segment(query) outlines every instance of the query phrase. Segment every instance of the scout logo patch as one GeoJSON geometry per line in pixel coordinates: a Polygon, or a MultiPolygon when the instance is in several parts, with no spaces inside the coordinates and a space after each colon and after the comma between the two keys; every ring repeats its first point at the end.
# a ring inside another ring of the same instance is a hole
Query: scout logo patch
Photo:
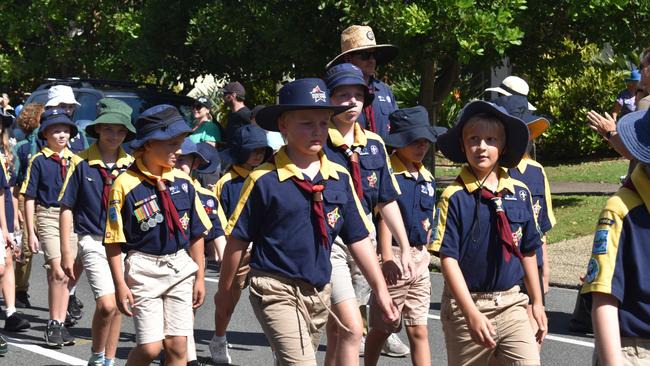
{"type": "Polygon", "coordinates": [[[333,228],[334,228],[338,220],[341,216],[340,216],[338,207],[336,207],[336,208],[327,214],[327,216],[328,224],[333,228]]]}
{"type": "Polygon", "coordinates": [[[179,187],[175,186],[170,186],[169,189],[170,195],[174,195],[179,193],[180,191],[179,187]]]}
{"type": "Polygon", "coordinates": [[[427,188],[428,194],[431,198],[432,197],[435,195],[435,190],[431,182],[427,182],[426,186],[427,188]]]}
{"type": "Polygon", "coordinates": [[[372,31],[368,31],[366,34],[367,39],[371,40],[371,41],[375,39],[374,34],[372,31]]]}
{"type": "Polygon", "coordinates": [[[539,199],[533,204],[533,210],[535,217],[538,217],[541,210],[541,205],[539,199]]]}
{"type": "Polygon", "coordinates": [[[427,219],[422,220],[421,224],[425,232],[428,231],[431,226],[430,223],[429,218],[425,218],[427,219]]]}
{"type": "Polygon", "coordinates": [[[316,85],[312,90],[310,93],[312,98],[316,103],[320,101],[325,102],[326,100],[326,94],[322,91],[318,85],[316,85]]]}
{"type": "Polygon", "coordinates": [[[208,207],[213,208],[215,205],[215,203],[213,199],[208,199],[206,203],[208,207]]]}
{"type": "Polygon", "coordinates": [[[593,245],[592,254],[607,254],[608,239],[609,229],[602,229],[596,231],[594,238],[593,245]]]}
{"type": "Polygon", "coordinates": [[[186,193],[188,193],[188,185],[187,183],[183,183],[181,186],[181,189],[186,193]]]}
{"type": "Polygon", "coordinates": [[[389,103],[391,103],[391,97],[390,96],[386,96],[386,101],[389,103]]]}
{"type": "Polygon", "coordinates": [[[600,218],[598,221],[598,225],[606,225],[610,226],[614,224],[614,220],[606,218],[600,218]]]}
{"type": "Polygon", "coordinates": [[[600,269],[598,261],[594,258],[591,258],[588,264],[587,273],[585,279],[586,283],[592,283],[595,279],[599,273],[600,269]]]}
{"type": "Polygon", "coordinates": [[[187,229],[189,225],[190,219],[187,212],[185,212],[183,216],[180,218],[180,222],[183,228],[183,230],[187,230],[187,229]]]}
{"type": "Polygon", "coordinates": [[[117,207],[110,207],[109,210],[109,219],[111,222],[115,222],[118,221],[117,207]]]}
{"type": "Polygon", "coordinates": [[[377,146],[373,145],[371,146],[370,147],[370,151],[372,155],[377,155],[379,151],[378,150],[377,146]]]}
{"type": "Polygon", "coordinates": [[[367,178],[368,184],[370,188],[376,188],[377,181],[377,177],[376,172],[372,171],[374,172],[369,176],[367,178]]]}
{"type": "Polygon", "coordinates": [[[377,96],[378,100],[382,102],[385,102],[386,100],[384,96],[378,95],[377,96]]]}
{"type": "Polygon", "coordinates": [[[518,192],[520,199],[523,201],[525,201],[527,197],[527,194],[525,190],[522,190],[518,192]]]}
{"type": "Polygon", "coordinates": [[[512,234],[513,242],[515,246],[519,246],[520,241],[523,235],[521,226],[519,227],[516,232],[513,232],[512,234]]]}

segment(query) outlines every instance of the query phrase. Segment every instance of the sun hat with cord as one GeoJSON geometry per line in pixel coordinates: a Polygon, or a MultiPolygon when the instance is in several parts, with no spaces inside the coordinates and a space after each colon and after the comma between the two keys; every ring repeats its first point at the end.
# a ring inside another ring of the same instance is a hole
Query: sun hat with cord
{"type": "Polygon", "coordinates": [[[373,30],[370,26],[356,25],[352,25],[344,30],[341,34],[341,53],[334,58],[326,66],[326,70],[334,65],[341,63],[344,55],[360,51],[371,50],[375,50],[375,59],[378,65],[384,64],[389,62],[397,56],[399,49],[397,46],[390,44],[377,44],[375,38],[373,30]]]}
{"type": "Polygon", "coordinates": [[[46,103],[45,107],[55,107],[61,104],[67,104],[80,106],[80,104],[75,98],[73,90],[70,86],[64,85],[53,85],[48,91],[48,99],[46,103]]]}
{"type": "Polygon", "coordinates": [[[399,148],[406,146],[419,139],[425,139],[432,143],[436,142],[439,135],[447,131],[447,128],[431,126],[429,120],[428,113],[425,107],[419,105],[414,107],[395,110],[389,115],[390,125],[390,134],[384,138],[385,144],[390,147],[399,148]]]}
{"type": "Polygon", "coordinates": [[[186,122],[175,107],[167,104],[160,104],[152,107],[144,111],[138,118],[135,123],[136,133],[135,139],[130,142],[130,147],[135,150],[141,148],[147,141],[156,140],[168,140],[184,134],[189,134],[192,130],[188,123],[186,122]]]}
{"type": "Polygon", "coordinates": [[[128,131],[124,141],[129,141],[135,138],[135,134],[136,130],[131,121],[131,116],[132,110],[130,106],[121,100],[114,98],[102,98],[97,103],[97,118],[85,127],[86,134],[94,138],[99,138],[99,134],[95,131],[95,126],[99,124],[117,124],[126,127],[128,131]]]}
{"type": "Polygon", "coordinates": [[[540,136],[544,131],[550,127],[550,123],[547,118],[533,114],[527,107],[528,101],[525,96],[516,95],[506,96],[504,95],[489,101],[502,107],[510,114],[523,120],[526,124],[530,133],[529,139],[533,140],[540,136]]]}

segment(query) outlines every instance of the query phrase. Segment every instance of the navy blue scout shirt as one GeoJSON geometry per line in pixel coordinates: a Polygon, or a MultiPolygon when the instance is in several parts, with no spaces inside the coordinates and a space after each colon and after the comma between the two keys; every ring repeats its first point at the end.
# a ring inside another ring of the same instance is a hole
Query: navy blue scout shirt
{"type": "Polygon", "coordinates": [[[227,222],[227,220],[219,202],[215,194],[207,188],[202,187],[198,181],[194,179],[194,184],[197,194],[206,213],[212,224],[212,228],[204,239],[207,243],[208,242],[224,235],[224,228],[227,222]]]}
{"type": "MultiPolygon", "coordinates": [[[[435,204],[435,181],[432,174],[422,165],[420,166],[417,178],[410,173],[397,155],[393,154],[391,157],[391,162],[393,169],[393,174],[397,181],[402,193],[398,196],[397,200],[405,226],[410,245],[413,246],[425,245],[429,244],[431,237],[431,230],[435,222],[434,208],[435,204]]],[[[393,239],[393,246],[398,246],[397,242],[393,239]]]]}
{"type": "MultiPolygon", "coordinates": [[[[533,205],[533,210],[540,232],[544,235],[555,225],[556,221],[552,209],[551,196],[550,187],[544,169],[540,164],[533,160],[525,157],[521,161],[516,168],[509,168],[509,175],[513,178],[522,182],[527,186],[531,194],[533,205]]],[[[543,265],[542,251],[541,246],[537,252],[537,262],[539,267],[543,265]]]]}
{"type": "Polygon", "coordinates": [[[618,312],[620,335],[624,337],[638,337],[650,340],[650,278],[647,267],[650,262],[650,246],[647,241],[650,236],[650,181],[641,164],[632,171],[631,178],[633,189],[625,185],[613,196],[609,198],[599,217],[594,239],[591,257],[581,292],[586,293],[598,292],[611,295],[618,300],[618,312]]]}
{"type": "Polygon", "coordinates": [[[239,200],[242,188],[246,179],[249,175],[250,171],[238,165],[233,165],[218,181],[215,186],[215,191],[216,195],[219,199],[224,211],[226,218],[230,218],[239,200]]]}
{"type": "Polygon", "coordinates": [[[107,214],[107,210],[102,207],[102,197],[104,182],[98,167],[104,167],[115,177],[124,172],[133,162],[133,158],[121,148],[119,149],[118,158],[112,168],[107,168],[102,159],[97,144],[92,144],[90,148],[73,157],[64,185],[59,196],[60,204],[72,209],[74,220],[74,232],[79,235],[87,235],[104,236],[107,214]]]}
{"type": "MultiPolygon", "coordinates": [[[[504,259],[502,246],[499,242],[496,222],[497,216],[491,202],[480,197],[479,184],[467,165],[464,167],[459,176],[464,183],[455,182],[445,189],[439,203],[439,214],[436,238],[430,248],[436,255],[442,254],[457,260],[470,292],[482,292],[505,291],[520,283],[524,275],[521,261],[513,255],[508,263],[504,259]],[[478,218],[476,212],[478,198],[478,218]]],[[[542,243],[533,214],[530,193],[524,184],[509,177],[505,169],[499,168],[498,192],[505,188],[509,192],[502,199],[504,209],[509,220],[515,245],[519,246],[521,253],[525,255],[535,251],[542,243]]]]}
{"type": "MultiPolygon", "coordinates": [[[[36,204],[46,208],[53,207],[59,207],[58,197],[65,179],[61,176],[61,166],[50,157],[55,154],[47,145],[38,153],[32,157],[20,193],[24,195],[35,199],[36,204]]],[[[74,155],[70,150],[66,148],[59,155],[67,161],[68,168],[74,155]]]]}
{"type": "Polygon", "coordinates": [[[4,197],[5,213],[7,228],[8,232],[10,233],[14,232],[14,213],[12,195],[10,181],[11,179],[7,169],[7,165],[5,163],[6,159],[3,155],[0,161],[1,166],[2,164],[2,168],[0,171],[0,188],[4,189],[3,193],[4,197]]]}
{"type": "MultiPolygon", "coordinates": [[[[375,121],[376,133],[382,137],[386,137],[390,131],[390,123],[388,117],[392,112],[398,109],[396,101],[391,88],[386,84],[381,81],[371,78],[368,87],[375,95],[372,105],[375,117],[375,121]]],[[[365,118],[365,113],[361,113],[358,121],[364,129],[370,129],[365,118]]]]}
{"type": "Polygon", "coordinates": [[[301,190],[291,178],[308,179],[297,166],[292,163],[283,146],[274,157],[274,162],[263,164],[251,173],[245,184],[238,204],[226,228],[226,234],[246,242],[253,242],[250,267],[257,270],[277,274],[288,278],[303,280],[320,289],[330,282],[331,270],[330,256],[332,242],[337,235],[342,237],[345,243],[353,243],[368,237],[371,224],[367,220],[360,203],[353,190],[351,180],[345,168],[328,160],[321,152],[321,169],[311,182],[324,185],[323,197],[324,211],[326,217],[329,243],[327,248],[324,247],[318,230],[318,223],[311,207],[311,196],[301,190]]]}
{"type": "MultiPolygon", "coordinates": [[[[361,178],[363,189],[363,198],[360,197],[366,214],[372,213],[378,203],[385,203],[395,200],[400,193],[398,185],[391,173],[390,162],[383,141],[379,135],[362,129],[359,123],[354,123],[354,140],[352,149],[359,148],[359,159],[361,178]]],[[[331,121],[329,127],[329,139],[323,150],[330,160],[347,168],[351,172],[351,164],[345,153],[339,146],[346,144],[343,137],[331,121]]]]}
{"type": "Polygon", "coordinates": [[[185,236],[176,229],[171,237],[162,210],[162,202],[158,195],[155,183],[156,177],[150,174],[141,160],[136,157],[135,163],[142,174],[137,173],[129,169],[118,177],[114,182],[109,195],[109,211],[104,240],[104,244],[121,244],[123,253],[133,250],[153,255],[163,255],[175,253],[182,249],[188,249],[191,240],[205,235],[212,227],[209,219],[201,204],[190,177],[178,169],[167,169],[162,173],[162,178],[168,181],[167,188],[178,213],[185,236]]]}

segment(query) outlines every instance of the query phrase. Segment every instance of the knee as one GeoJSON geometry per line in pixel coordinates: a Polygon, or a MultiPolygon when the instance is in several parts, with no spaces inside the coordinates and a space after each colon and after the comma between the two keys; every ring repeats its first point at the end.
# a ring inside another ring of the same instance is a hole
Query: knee
{"type": "Polygon", "coordinates": [[[187,337],[176,336],[172,336],[165,339],[165,350],[166,354],[174,358],[175,359],[179,359],[185,357],[187,350],[187,337]]]}
{"type": "MultiPolygon", "coordinates": [[[[364,329],[362,323],[354,321],[349,323],[350,324],[345,324],[349,331],[342,329],[337,329],[338,335],[341,338],[349,342],[360,342],[362,338],[364,329]]],[[[334,326],[338,328],[335,322],[334,326]]]]}
{"type": "Polygon", "coordinates": [[[0,277],[4,276],[6,269],[5,265],[0,265],[0,277]]]}
{"type": "Polygon", "coordinates": [[[143,357],[147,359],[152,360],[156,358],[160,353],[162,349],[162,344],[158,343],[160,342],[156,342],[154,343],[150,343],[138,346],[140,352],[143,357]]]}
{"type": "Polygon", "coordinates": [[[105,301],[101,297],[97,302],[96,309],[96,313],[103,318],[109,318],[119,314],[115,301],[105,301]]]}
{"type": "Polygon", "coordinates": [[[427,340],[428,338],[428,332],[426,326],[421,326],[417,325],[419,326],[407,326],[407,333],[410,338],[416,340],[427,340]]]}

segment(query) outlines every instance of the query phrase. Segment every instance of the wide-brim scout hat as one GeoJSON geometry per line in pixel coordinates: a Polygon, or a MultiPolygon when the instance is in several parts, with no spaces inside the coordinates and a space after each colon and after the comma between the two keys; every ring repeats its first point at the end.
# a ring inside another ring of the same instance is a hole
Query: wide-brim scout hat
{"type": "Polygon", "coordinates": [[[99,138],[99,134],[95,131],[95,126],[99,124],[116,124],[121,125],[127,128],[128,132],[124,141],[129,141],[135,138],[136,130],[131,121],[132,108],[126,103],[118,99],[112,98],[102,98],[97,103],[97,118],[85,127],[86,134],[94,138],[99,138]]]}
{"type": "Polygon", "coordinates": [[[428,113],[425,107],[419,105],[414,107],[395,110],[389,115],[390,127],[390,134],[385,137],[384,141],[386,145],[396,148],[400,148],[406,146],[419,139],[425,139],[432,143],[436,142],[438,137],[448,130],[443,127],[435,127],[430,125],[428,113]]]}
{"type": "Polygon", "coordinates": [[[362,87],[364,91],[364,107],[370,105],[374,99],[374,94],[370,93],[369,89],[365,80],[363,77],[363,73],[360,68],[350,63],[342,63],[332,67],[327,71],[324,79],[330,92],[330,97],[336,87],[348,85],[357,85],[362,87]]]}
{"type": "Polygon", "coordinates": [[[200,165],[206,164],[208,161],[206,157],[205,157],[200,153],[196,144],[188,138],[187,139],[186,137],[181,146],[179,155],[194,155],[195,158],[197,158],[201,159],[200,165]]]}
{"type": "Polygon", "coordinates": [[[70,86],[64,85],[53,85],[48,91],[48,99],[46,103],[45,107],[55,107],[61,104],[67,104],[80,106],[80,104],[75,98],[73,90],[70,86]]]}
{"type": "Polygon", "coordinates": [[[500,157],[499,161],[500,165],[507,168],[511,168],[517,166],[524,154],[528,145],[529,131],[526,125],[522,120],[507,113],[504,108],[489,102],[477,100],[469,103],[464,107],[456,121],[455,125],[446,132],[438,137],[437,145],[445,156],[449,159],[457,163],[464,163],[468,161],[463,150],[462,131],[465,124],[471,117],[481,114],[485,114],[495,117],[503,123],[506,137],[505,148],[500,157]]]}
{"type": "Polygon", "coordinates": [[[136,133],[136,137],[130,144],[131,149],[137,149],[143,146],[147,141],[156,140],[168,140],[184,134],[188,134],[193,130],[183,118],[175,107],[167,104],[161,104],[150,108],[144,111],[138,118],[135,123],[136,133]]]}
{"type": "Polygon", "coordinates": [[[617,123],[616,129],[623,143],[630,153],[638,160],[646,164],[650,164],[650,110],[642,110],[626,114],[617,123]]]}
{"type": "Polygon", "coordinates": [[[254,150],[260,148],[266,148],[265,158],[268,158],[272,154],[272,150],[268,143],[265,130],[253,124],[249,124],[238,128],[234,133],[229,148],[222,151],[221,154],[222,160],[230,164],[244,164],[248,159],[254,150]]]}
{"type": "Polygon", "coordinates": [[[200,174],[206,174],[210,175],[216,173],[221,161],[219,152],[215,147],[206,142],[202,142],[197,144],[198,153],[207,161],[195,170],[200,174]]]}
{"type": "MultiPolygon", "coordinates": [[[[509,96],[514,95],[518,95],[527,97],[529,92],[529,86],[526,81],[519,77],[515,76],[508,76],[503,80],[499,86],[495,87],[486,88],[484,92],[496,92],[502,95],[509,96]]],[[[535,111],[536,109],[532,104],[528,102],[528,109],[535,111]]]]}
{"type": "Polygon", "coordinates": [[[40,125],[38,135],[39,139],[45,139],[44,134],[49,127],[56,125],[65,125],[70,127],[70,137],[75,137],[78,133],[78,129],[77,125],[73,122],[67,114],[65,110],[60,108],[52,108],[44,111],[41,116],[40,121],[40,125]]]}
{"type": "Polygon", "coordinates": [[[640,81],[641,77],[641,75],[638,69],[635,69],[631,70],[629,77],[625,78],[625,81],[626,83],[631,82],[636,82],[640,81]]]}
{"type": "Polygon", "coordinates": [[[370,50],[374,50],[376,63],[379,65],[388,63],[396,57],[399,52],[399,48],[392,44],[377,44],[375,38],[372,28],[368,26],[353,25],[345,29],[341,34],[341,53],[334,58],[326,65],[326,69],[341,62],[344,55],[359,51],[370,50]]]}
{"type": "Polygon", "coordinates": [[[323,80],[316,78],[306,78],[293,81],[283,86],[279,92],[279,104],[265,107],[256,114],[256,121],[259,126],[269,131],[278,131],[277,119],[285,112],[299,110],[331,110],[334,115],[341,113],[346,110],[352,108],[352,106],[334,106],[330,104],[330,100],[328,88],[323,80]]]}
{"type": "Polygon", "coordinates": [[[528,102],[527,97],[518,95],[513,95],[509,96],[501,96],[490,101],[506,109],[507,112],[511,115],[522,119],[526,124],[530,133],[529,139],[533,140],[542,134],[550,125],[550,123],[548,119],[544,117],[535,115],[528,109],[528,102]]]}

